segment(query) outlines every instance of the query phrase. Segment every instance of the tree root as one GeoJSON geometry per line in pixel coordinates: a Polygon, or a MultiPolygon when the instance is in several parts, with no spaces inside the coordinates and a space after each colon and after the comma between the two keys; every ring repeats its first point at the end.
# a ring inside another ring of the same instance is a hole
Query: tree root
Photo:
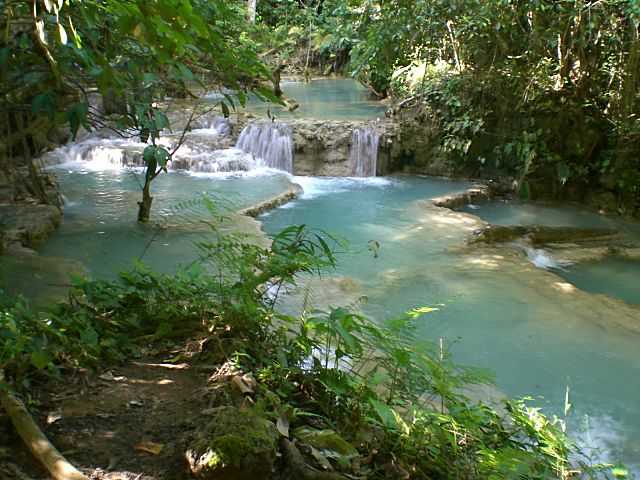
{"type": "Polygon", "coordinates": [[[302,480],[346,480],[346,477],[335,472],[327,472],[314,469],[305,462],[303,457],[296,445],[292,442],[285,438],[282,438],[280,444],[282,450],[290,472],[290,478],[294,478],[302,480]]]}
{"type": "MultiPolygon", "coordinates": [[[[17,432],[27,446],[35,457],[47,470],[54,480],[88,480],[88,477],[83,474],[67,461],[49,441],[41,430],[36,424],[23,403],[8,390],[4,390],[0,389],[0,403],[4,408],[9,416],[17,432]]],[[[4,373],[0,370],[0,381],[4,380],[4,373]]]]}

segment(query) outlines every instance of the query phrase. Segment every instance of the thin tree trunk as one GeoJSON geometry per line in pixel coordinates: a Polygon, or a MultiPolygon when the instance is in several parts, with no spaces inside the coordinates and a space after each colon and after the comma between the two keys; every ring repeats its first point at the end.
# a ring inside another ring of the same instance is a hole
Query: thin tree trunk
{"type": "Polygon", "coordinates": [[[141,202],[138,202],[139,207],[138,220],[140,222],[145,223],[149,221],[153,198],[150,193],[150,187],[151,181],[146,180],[143,189],[143,197],[141,202]]]}
{"type": "Polygon", "coordinates": [[[257,0],[248,0],[248,16],[249,20],[252,24],[256,22],[257,0]]]}
{"type": "Polygon", "coordinates": [[[449,19],[446,24],[452,47],[454,58],[458,72],[462,72],[462,68],[460,59],[458,51],[458,47],[454,32],[452,26],[453,22],[449,19]]]}

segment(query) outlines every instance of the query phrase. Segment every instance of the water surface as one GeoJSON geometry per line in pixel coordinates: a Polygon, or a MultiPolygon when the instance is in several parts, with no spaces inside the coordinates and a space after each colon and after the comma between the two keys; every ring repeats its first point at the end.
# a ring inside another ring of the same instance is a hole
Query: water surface
{"type": "Polygon", "coordinates": [[[308,83],[302,82],[282,81],[281,87],[286,97],[299,103],[299,108],[292,112],[288,111],[286,107],[264,103],[255,98],[250,98],[246,106],[246,110],[257,115],[267,117],[267,111],[278,119],[295,118],[309,118],[333,120],[366,120],[384,117],[386,107],[378,101],[372,100],[370,94],[366,88],[353,79],[319,79],[308,83]]]}
{"type": "MultiPolygon", "coordinates": [[[[580,442],[596,450],[587,450],[596,458],[614,461],[623,459],[637,468],[640,463],[640,357],[638,353],[639,335],[620,327],[616,320],[623,316],[630,322],[640,323],[640,310],[625,309],[614,301],[608,303],[572,287],[554,274],[534,267],[523,253],[508,248],[479,251],[455,249],[478,224],[443,209],[436,209],[417,199],[443,195],[463,188],[465,184],[417,178],[399,177],[359,181],[344,179],[305,179],[307,194],[299,200],[264,216],[265,228],[272,233],[289,224],[303,223],[338,234],[351,242],[350,252],[340,256],[337,273],[342,290],[331,287],[332,297],[326,300],[321,283],[307,298],[325,300],[334,305],[366,296],[363,311],[380,321],[419,306],[439,306],[440,310],[419,320],[419,333],[424,338],[436,341],[442,336],[457,362],[490,369],[495,372],[498,389],[511,396],[533,395],[546,413],[561,415],[566,387],[570,387],[574,409],[569,419],[569,428],[580,442]],[[368,248],[371,239],[380,243],[377,259],[368,248]]],[[[599,224],[599,217],[575,216],[565,211],[555,211],[555,222],[583,226],[599,224]]],[[[523,212],[512,206],[511,215],[520,218],[531,216],[526,206],[523,212]]]]}
{"type": "Polygon", "coordinates": [[[622,300],[631,304],[640,304],[640,262],[616,257],[610,257],[600,261],[578,264],[559,271],[559,275],[566,279],[581,289],[589,292],[605,294],[622,300]]]}

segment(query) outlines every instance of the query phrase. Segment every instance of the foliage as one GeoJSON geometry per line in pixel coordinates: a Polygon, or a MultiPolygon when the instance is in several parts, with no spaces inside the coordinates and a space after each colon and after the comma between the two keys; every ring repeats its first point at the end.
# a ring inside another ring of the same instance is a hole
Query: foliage
{"type": "Polygon", "coordinates": [[[635,0],[574,0],[525,2],[464,0],[406,1],[343,0],[270,2],[261,2],[262,25],[270,32],[263,34],[265,48],[275,48],[288,63],[296,55],[321,67],[334,62],[334,70],[349,72],[379,96],[390,96],[415,111],[417,118],[429,118],[428,128],[439,128],[441,153],[466,176],[508,175],[515,179],[523,196],[542,197],[569,195],[580,200],[600,189],[613,193],[615,206],[623,213],[640,213],[640,190],[638,174],[640,145],[640,6],[635,0]]]}
{"type": "Polygon", "coordinates": [[[1,147],[5,156],[31,157],[47,144],[46,135],[53,127],[68,124],[74,138],[80,129],[108,128],[125,137],[152,142],[143,155],[147,170],[139,219],[146,222],[152,199],[147,185],[166,167],[174,152],[156,144],[157,137],[171,128],[168,118],[158,107],[166,97],[197,97],[197,91],[227,87],[237,92],[237,98],[227,95],[219,103],[226,116],[236,102],[244,103],[248,89],[270,98],[274,96],[258,83],[271,75],[257,57],[253,46],[242,33],[244,28],[244,12],[235,2],[192,0],[127,1],[69,0],[8,0],[0,9],[0,24],[3,34],[0,40],[0,105],[4,113],[0,120],[0,129],[6,138],[1,147]],[[96,93],[103,99],[104,110],[96,103],[96,93]]]}
{"type": "MultiPolygon", "coordinates": [[[[507,401],[503,412],[464,397],[470,384],[489,382],[487,373],[454,365],[446,349],[419,341],[415,334],[415,320],[438,309],[427,307],[416,308],[400,318],[379,325],[350,308],[331,308],[326,311],[307,311],[297,318],[280,314],[275,307],[280,292],[295,284],[299,276],[317,274],[335,266],[335,249],[341,245],[329,236],[302,226],[291,226],[275,236],[270,250],[254,245],[237,235],[222,235],[214,225],[212,241],[201,243],[200,265],[172,276],[155,274],[140,264],[114,282],[77,280],[68,300],[36,315],[21,300],[2,303],[0,329],[0,368],[14,385],[27,388],[35,373],[82,366],[96,366],[134,354],[140,341],[147,343],[172,337],[185,338],[198,331],[207,331],[207,341],[223,353],[215,355],[215,362],[232,361],[242,369],[256,372],[260,385],[257,412],[278,423],[278,429],[306,442],[317,433],[338,446],[314,453],[324,466],[373,478],[397,478],[409,473],[413,478],[550,478],[569,478],[569,457],[574,451],[559,420],[549,419],[523,401],[507,401]],[[354,455],[371,458],[356,467],[354,455]]],[[[203,349],[202,360],[211,362],[211,351],[203,349]]],[[[580,471],[595,475],[597,471],[578,464],[580,471]]]]}
{"type": "MultiPolygon", "coordinates": [[[[640,11],[637,3],[628,0],[539,2],[492,2],[439,0],[435,1],[362,3],[375,11],[352,53],[352,61],[358,73],[380,91],[390,93],[439,120],[442,150],[468,173],[490,175],[495,172],[508,173],[518,180],[524,193],[541,196],[557,195],[570,190],[584,195],[587,189],[593,189],[593,178],[626,178],[637,169],[636,157],[639,150],[637,116],[640,109],[640,11]]],[[[614,187],[621,201],[632,209],[638,207],[637,186],[631,181],[614,187]]]]}

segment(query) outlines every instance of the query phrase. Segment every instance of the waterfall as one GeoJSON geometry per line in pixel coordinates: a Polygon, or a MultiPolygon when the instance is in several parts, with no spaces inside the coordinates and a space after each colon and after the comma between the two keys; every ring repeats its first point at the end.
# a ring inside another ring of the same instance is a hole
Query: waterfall
{"type": "Polygon", "coordinates": [[[44,155],[38,159],[39,166],[43,168],[53,165],[71,163],[88,163],[97,168],[120,168],[128,166],[143,166],[142,153],[146,145],[129,140],[117,139],[89,138],[83,141],[62,146],[44,155]]]}
{"type": "Polygon", "coordinates": [[[293,173],[293,141],[291,128],[285,124],[277,122],[260,122],[250,124],[245,127],[241,133],[236,146],[240,149],[253,155],[261,165],[293,173]]]}
{"type": "Polygon", "coordinates": [[[182,153],[178,150],[179,155],[176,155],[170,165],[170,169],[175,170],[188,170],[194,172],[211,173],[249,171],[255,166],[249,155],[237,149],[229,149],[199,152],[183,147],[185,149],[182,153]]]}
{"type": "Polygon", "coordinates": [[[193,122],[193,127],[200,132],[208,132],[214,135],[231,135],[232,129],[230,121],[226,118],[216,115],[212,117],[208,116],[204,116],[193,122]]]}
{"type": "Polygon", "coordinates": [[[352,167],[352,175],[358,177],[365,177],[376,176],[377,168],[377,164],[378,148],[380,136],[373,128],[367,127],[363,128],[354,128],[352,135],[352,141],[350,155],[350,159],[352,167]]]}
{"type": "MultiPolygon", "coordinates": [[[[44,167],[60,164],[73,165],[91,169],[118,169],[128,167],[144,167],[143,152],[147,145],[129,140],[92,138],[78,143],[74,143],[60,147],[46,154],[39,159],[39,166],[44,167]]],[[[186,170],[197,172],[209,173],[243,171],[251,170],[255,165],[250,155],[238,149],[220,149],[200,141],[193,142],[187,141],[178,149],[168,167],[172,170],[186,170]]],[[[172,151],[177,139],[164,137],[157,143],[172,151]]]]}

